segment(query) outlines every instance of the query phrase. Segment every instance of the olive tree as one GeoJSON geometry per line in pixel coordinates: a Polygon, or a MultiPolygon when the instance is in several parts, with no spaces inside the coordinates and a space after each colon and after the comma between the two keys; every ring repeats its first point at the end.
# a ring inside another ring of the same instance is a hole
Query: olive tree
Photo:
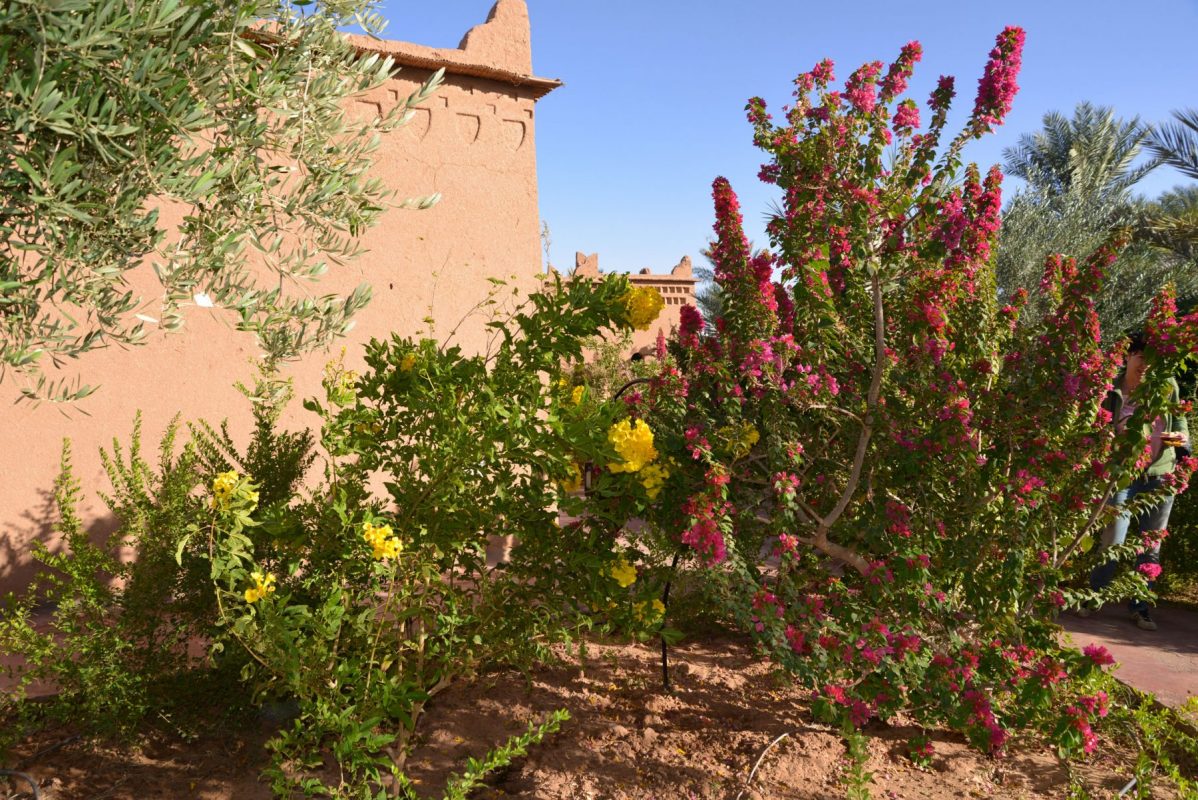
{"type": "MultiPolygon", "coordinates": [[[[370,0],[237,0],[227,3],[173,0],[9,0],[0,6],[0,380],[17,380],[24,398],[74,401],[94,390],[49,368],[102,347],[142,343],[151,324],[177,331],[189,306],[213,306],[230,312],[238,328],[256,335],[269,361],[283,361],[338,337],[371,294],[365,285],[346,296],[315,295],[307,283],[359,252],[359,238],[393,199],[386,186],[369,175],[370,157],[382,133],[402,123],[441,80],[437,73],[405,102],[373,119],[352,122],[342,113],[344,99],[381,84],[395,68],[389,59],[359,54],[338,30],[354,25],[374,34],[384,25],[370,0]],[[160,303],[145,306],[130,285],[130,271],[151,263],[162,288],[160,303]],[[181,224],[167,226],[160,212],[167,205],[183,209],[181,224]]],[[[436,196],[403,202],[424,207],[436,196]]]]}

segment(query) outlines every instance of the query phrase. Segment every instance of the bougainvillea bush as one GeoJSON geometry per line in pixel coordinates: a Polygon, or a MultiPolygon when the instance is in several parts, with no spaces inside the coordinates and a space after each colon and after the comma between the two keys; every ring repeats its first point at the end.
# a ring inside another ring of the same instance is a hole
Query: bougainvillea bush
{"type": "MultiPolygon", "coordinates": [[[[1082,264],[1060,255],[1047,258],[1042,281],[1053,307],[1042,325],[1019,325],[1022,296],[998,297],[992,267],[1000,219],[1000,172],[960,164],[962,146],[1000,125],[1015,96],[1024,33],[1009,27],[997,37],[964,129],[949,140],[945,128],[955,82],[943,76],[924,106],[903,95],[922,48],[910,42],[893,64],[866,63],[836,89],[830,60],[797,77],[793,101],[775,120],[759,98],[747,104],[756,143],[768,156],[759,177],[781,190],[780,205],[768,224],[770,251],[750,252],[735,194],[726,179],[715,180],[715,275],[724,299],[723,315],[708,336],[696,310],[685,306],[673,358],[648,385],[626,395],[626,419],[610,435],[623,460],[609,466],[592,500],[594,522],[633,514],[647,520],[637,545],[657,568],[679,554],[679,569],[696,570],[713,598],[785,669],[814,689],[817,711],[851,730],[900,713],[926,726],[950,726],[997,755],[1016,730],[1040,730],[1069,755],[1093,750],[1095,721],[1106,714],[1104,649],[1062,649],[1053,619],[1062,608],[1097,598],[1078,580],[1100,557],[1092,542],[1113,513],[1103,502],[1145,463],[1141,427],[1167,406],[1167,376],[1198,336],[1198,315],[1177,319],[1167,294],[1156,303],[1149,327],[1151,370],[1135,396],[1139,406],[1125,434],[1117,436],[1100,404],[1121,363],[1122,344],[1104,351],[1093,306],[1105,270],[1121,243],[1117,237],[1082,264]]],[[[1111,594],[1147,594],[1144,577],[1132,572],[1110,589],[1111,594]]],[[[1194,463],[1186,461],[1167,491],[1179,491],[1194,463]]],[[[1139,542],[1102,554],[1130,558],[1139,542]]],[[[926,739],[911,747],[917,759],[930,755],[926,739]]]]}

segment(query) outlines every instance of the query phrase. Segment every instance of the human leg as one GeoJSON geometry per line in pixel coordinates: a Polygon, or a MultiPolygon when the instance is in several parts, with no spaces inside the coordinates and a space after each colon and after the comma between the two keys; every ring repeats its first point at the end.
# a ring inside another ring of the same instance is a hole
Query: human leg
{"type": "MultiPolygon", "coordinates": [[[[1125,541],[1131,519],[1130,515],[1122,512],[1119,517],[1110,523],[1103,531],[1101,539],[1101,545],[1104,550],[1112,546],[1120,545],[1125,541]]],[[[1118,565],[1116,561],[1111,560],[1094,568],[1090,576],[1090,586],[1095,592],[1107,587],[1113,579],[1118,565]]],[[[1124,506],[1128,500],[1131,493],[1131,487],[1119,491],[1108,501],[1108,505],[1119,507],[1124,506]]]]}
{"type": "MultiPolygon", "coordinates": [[[[1148,542],[1137,557],[1137,568],[1145,564],[1153,564],[1159,567],[1161,542],[1158,533],[1166,529],[1175,497],[1170,495],[1138,516],[1138,527],[1143,538],[1148,542]]],[[[1137,616],[1136,621],[1143,628],[1142,620],[1150,620],[1149,612],[1151,607],[1145,600],[1133,599],[1129,605],[1129,610],[1137,616]]],[[[1148,589],[1153,591],[1156,581],[1154,576],[1148,579],[1148,589]]],[[[1159,487],[1160,481],[1156,480],[1154,488],[1159,487]]],[[[1155,629],[1154,622],[1149,629],[1155,629]]]]}

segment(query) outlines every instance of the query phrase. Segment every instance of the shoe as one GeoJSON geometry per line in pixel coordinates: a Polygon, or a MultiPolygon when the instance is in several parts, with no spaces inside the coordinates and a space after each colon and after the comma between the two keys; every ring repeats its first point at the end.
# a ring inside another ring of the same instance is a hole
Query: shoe
{"type": "Polygon", "coordinates": [[[1151,618],[1147,611],[1132,612],[1132,620],[1140,629],[1148,631],[1156,631],[1158,628],[1157,624],[1151,618]]]}

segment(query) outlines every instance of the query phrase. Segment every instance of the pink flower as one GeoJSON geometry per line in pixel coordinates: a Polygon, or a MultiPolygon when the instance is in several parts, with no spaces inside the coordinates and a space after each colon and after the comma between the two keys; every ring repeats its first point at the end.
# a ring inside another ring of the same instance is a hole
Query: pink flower
{"type": "Polygon", "coordinates": [[[700,556],[704,559],[708,566],[714,566],[724,561],[726,557],[726,548],[723,536],[715,521],[709,518],[703,518],[698,520],[682,534],[681,541],[695,549],[700,556]]]}
{"type": "Polygon", "coordinates": [[[703,330],[704,324],[702,315],[695,306],[687,304],[682,306],[679,311],[680,321],[679,335],[683,344],[692,348],[698,341],[698,335],[703,330]]]}
{"type": "Polygon", "coordinates": [[[955,80],[953,76],[940,76],[937,87],[933,92],[929,99],[928,104],[933,111],[940,111],[948,108],[951,101],[955,95],[955,80]]]}
{"type": "Polygon", "coordinates": [[[1104,666],[1114,664],[1116,660],[1104,646],[1094,644],[1090,644],[1083,648],[1083,654],[1087,657],[1097,666],[1104,666]]]}
{"type": "Polygon", "coordinates": [[[879,60],[864,65],[853,73],[846,85],[845,96],[860,114],[871,114],[876,106],[876,79],[883,65],[879,60]]]}
{"type": "Polygon", "coordinates": [[[920,126],[920,119],[919,110],[914,101],[908,100],[900,104],[896,110],[893,119],[893,127],[896,133],[906,130],[909,131],[920,126]]]}
{"type": "Polygon", "coordinates": [[[1150,581],[1154,581],[1160,574],[1162,570],[1160,565],[1155,563],[1145,563],[1138,565],[1137,570],[1142,574],[1150,581]]]}
{"type": "Polygon", "coordinates": [[[793,652],[797,654],[802,654],[806,652],[807,648],[804,633],[791,625],[788,625],[785,630],[785,636],[793,652]]]}
{"type": "Polygon", "coordinates": [[[973,116],[979,131],[989,130],[993,126],[1002,124],[1003,119],[1010,110],[1014,97],[1018,90],[1016,79],[1020,70],[1022,49],[1025,41],[1025,33],[1020,27],[1008,26],[997,38],[979,85],[973,116]]]}
{"type": "Polygon", "coordinates": [[[826,84],[835,80],[833,69],[835,65],[831,59],[824,59],[815,66],[811,73],[812,77],[819,83],[826,84]]]}
{"type": "Polygon", "coordinates": [[[906,90],[909,78],[913,72],[914,64],[922,59],[922,45],[917,41],[912,41],[903,46],[899,57],[890,67],[886,76],[883,80],[881,95],[883,100],[887,101],[902,94],[906,90]]]}

